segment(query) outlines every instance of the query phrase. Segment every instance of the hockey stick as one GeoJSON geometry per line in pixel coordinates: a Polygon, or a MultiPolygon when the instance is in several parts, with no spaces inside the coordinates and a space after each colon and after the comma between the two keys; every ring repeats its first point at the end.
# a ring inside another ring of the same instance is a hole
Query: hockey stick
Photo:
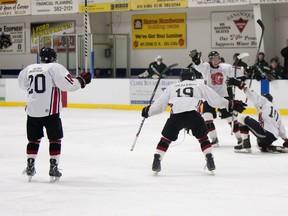
{"type": "MultiPolygon", "coordinates": [[[[257,22],[261,29],[261,35],[260,40],[258,46],[257,52],[256,54],[255,63],[257,62],[257,58],[261,47],[262,42],[265,29],[265,27],[263,23],[259,18],[257,21],[257,22]]],[[[252,72],[249,84],[249,88],[251,88],[252,84],[252,82],[254,75],[254,69],[253,72],[252,72]]],[[[246,97],[245,103],[249,102],[248,101],[248,97],[246,97]]]]}
{"type": "MultiPolygon", "coordinates": [[[[240,54],[236,57],[234,64],[234,78],[236,78],[237,74],[237,65],[241,59],[242,59],[249,56],[249,53],[245,52],[240,54]]],[[[232,115],[231,130],[231,135],[233,135],[234,121],[234,111],[232,111],[232,115]]],[[[235,88],[236,88],[234,85],[232,92],[232,99],[235,100],[235,88]]]]}
{"type": "MultiPolygon", "coordinates": [[[[163,74],[164,74],[169,70],[174,67],[178,65],[176,62],[175,64],[173,64],[167,67],[160,73],[158,72],[159,76],[160,75],[155,86],[151,97],[149,101],[149,105],[151,105],[157,89],[163,74]]],[[[144,116],[141,122],[140,126],[136,135],[133,143],[131,147],[130,151],[133,151],[134,148],[137,140],[144,124],[146,118],[144,116]]]]}

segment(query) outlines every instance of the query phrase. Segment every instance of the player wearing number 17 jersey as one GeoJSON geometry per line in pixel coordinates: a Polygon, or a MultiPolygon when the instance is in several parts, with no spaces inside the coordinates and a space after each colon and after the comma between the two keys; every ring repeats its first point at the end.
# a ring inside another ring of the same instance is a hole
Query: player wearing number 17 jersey
{"type": "Polygon", "coordinates": [[[43,47],[40,51],[40,64],[32,64],[23,69],[18,76],[19,85],[23,90],[27,91],[28,96],[26,108],[25,108],[27,115],[27,136],[28,142],[26,151],[27,155],[27,167],[22,174],[28,175],[29,181],[35,174],[35,160],[38,152],[40,141],[44,134],[43,129],[45,128],[49,140],[50,166],[49,174],[52,180],[59,179],[62,174],[58,171],[58,166],[61,150],[61,140],[63,136],[63,131],[60,116],[60,112],[62,108],[61,91],[75,91],[82,88],[91,81],[91,74],[84,72],[74,80],[65,67],[58,63],[56,63],[57,55],[55,51],[51,48],[47,48],[43,47]]]}
{"type": "Polygon", "coordinates": [[[173,84],[166,88],[159,98],[151,105],[144,107],[142,111],[142,116],[146,118],[164,112],[167,106],[171,106],[171,114],[166,123],[162,131],[162,137],[157,146],[152,167],[153,171],[159,172],[161,168],[160,162],[168,149],[171,142],[177,140],[179,131],[183,129],[191,130],[193,135],[197,138],[200,144],[202,152],[204,153],[206,160],[206,164],[209,171],[213,171],[215,168],[214,160],[213,160],[211,144],[207,136],[208,132],[203,118],[197,110],[201,99],[205,99],[212,107],[216,107],[224,109],[227,109],[232,106],[237,111],[241,112],[245,109],[244,104],[240,101],[229,101],[221,97],[214,91],[206,85],[198,83],[195,79],[195,71],[194,67],[189,69],[182,69],[180,76],[180,80],[181,82],[173,84]]]}
{"type": "Polygon", "coordinates": [[[233,78],[229,78],[227,82],[229,86],[230,85],[239,87],[239,89],[242,89],[247,96],[249,100],[253,103],[258,112],[258,121],[257,121],[249,116],[239,116],[240,128],[243,139],[243,143],[240,144],[234,147],[235,152],[251,152],[251,146],[249,136],[249,130],[256,136],[257,140],[257,144],[259,148],[262,152],[288,152],[288,140],[285,128],[282,122],[280,114],[277,108],[273,104],[273,99],[272,95],[268,93],[261,95],[250,89],[243,81],[237,80],[233,78]],[[277,140],[278,137],[281,137],[284,141],[283,146],[273,146],[272,143],[277,140]]]}

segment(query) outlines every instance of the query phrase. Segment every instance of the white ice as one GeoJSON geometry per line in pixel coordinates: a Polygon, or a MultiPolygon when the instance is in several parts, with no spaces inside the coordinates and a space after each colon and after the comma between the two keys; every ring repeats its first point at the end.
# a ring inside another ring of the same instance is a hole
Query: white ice
{"type": "MultiPolygon", "coordinates": [[[[214,176],[204,169],[205,161],[198,143],[194,137],[180,133],[178,141],[172,144],[162,162],[162,170],[156,177],[151,170],[151,166],[156,146],[159,140],[162,128],[168,116],[168,112],[146,119],[133,152],[129,151],[142,119],[139,111],[108,110],[102,109],[64,109],[61,115],[64,131],[62,154],[59,166],[62,170],[63,175],[59,182],[50,184],[48,173],[49,164],[48,145],[46,136],[42,140],[36,163],[36,169],[37,173],[29,183],[22,172],[26,165],[26,115],[23,107],[0,107],[1,124],[0,129],[1,138],[0,163],[0,216],[95,216],[192,216],[282,216],[287,215],[286,204],[288,204],[288,154],[278,154],[260,153],[255,145],[255,137],[251,139],[253,147],[253,154],[239,154],[233,152],[233,147],[236,143],[236,138],[230,135],[230,128],[224,120],[215,120],[221,147],[213,149],[217,169],[214,176]]],[[[288,117],[283,116],[284,125],[288,126],[288,117]]],[[[282,145],[282,141],[278,140],[275,144],[282,145]]]]}

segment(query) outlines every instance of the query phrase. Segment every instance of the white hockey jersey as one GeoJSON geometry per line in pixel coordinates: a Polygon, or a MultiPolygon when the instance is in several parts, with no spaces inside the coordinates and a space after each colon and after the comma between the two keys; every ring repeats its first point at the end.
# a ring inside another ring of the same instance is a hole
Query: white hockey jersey
{"type": "Polygon", "coordinates": [[[258,120],[261,126],[267,131],[271,133],[277,138],[280,136],[282,139],[286,139],[287,137],[285,128],[281,120],[281,117],[279,112],[277,108],[269,101],[264,97],[251,90],[247,87],[244,91],[246,94],[249,100],[251,100],[255,107],[259,113],[258,116],[258,120]]]}
{"type": "MultiPolygon", "coordinates": [[[[194,65],[194,68],[200,72],[202,74],[205,84],[209,86],[210,87],[222,97],[228,97],[227,85],[226,84],[227,77],[234,77],[235,75],[235,67],[229,64],[225,63],[220,63],[218,68],[212,68],[208,62],[202,62],[198,65],[194,65]]],[[[244,68],[240,67],[236,69],[236,76],[241,76],[245,73],[243,73],[244,68]]]]}
{"type": "Polygon", "coordinates": [[[198,110],[199,105],[199,101],[204,99],[208,102],[210,106],[220,108],[224,108],[228,109],[228,105],[229,101],[221,97],[214,91],[206,85],[199,83],[195,80],[185,80],[179,83],[175,83],[166,88],[164,92],[160,96],[151,106],[149,110],[149,116],[155,115],[165,111],[166,107],[170,105],[172,109],[172,113],[175,114],[194,110],[198,110]]]}
{"type": "Polygon", "coordinates": [[[59,63],[50,63],[46,64],[33,64],[28,66],[21,71],[18,77],[19,87],[27,91],[28,95],[26,110],[27,114],[32,117],[42,117],[51,115],[56,114],[60,112],[62,108],[61,91],[74,91],[82,87],[81,86],[78,80],[73,80],[67,69],[59,63]]]}

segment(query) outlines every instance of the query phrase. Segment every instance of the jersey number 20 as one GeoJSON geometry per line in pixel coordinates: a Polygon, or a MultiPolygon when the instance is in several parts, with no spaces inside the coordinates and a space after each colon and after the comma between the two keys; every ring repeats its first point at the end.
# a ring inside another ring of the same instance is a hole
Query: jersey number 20
{"type": "Polygon", "coordinates": [[[45,86],[46,86],[45,81],[45,76],[42,74],[37,74],[36,76],[30,75],[29,74],[30,86],[29,90],[30,89],[28,93],[31,94],[35,91],[37,93],[44,93],[46,89],[45,86]]]}

